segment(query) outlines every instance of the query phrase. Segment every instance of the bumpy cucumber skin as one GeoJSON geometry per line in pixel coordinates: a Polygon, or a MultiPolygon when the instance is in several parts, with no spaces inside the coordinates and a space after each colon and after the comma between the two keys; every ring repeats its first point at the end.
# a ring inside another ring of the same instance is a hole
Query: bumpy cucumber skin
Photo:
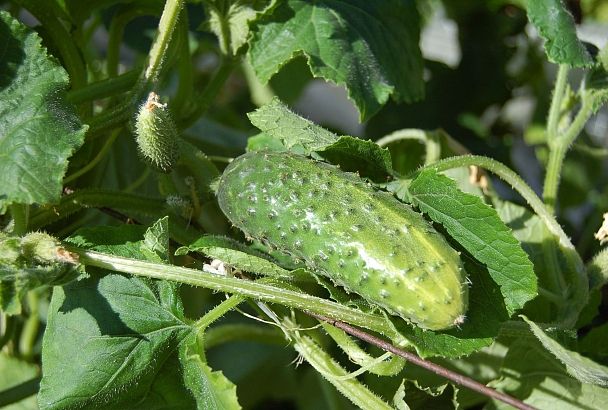
{"type": "Polygon", "coordinates": [[[136,136],[136,141],[142,157],[151,167],[160,172],[165,173],[169,173],[175,166],[179,158],[179,150],[178,133],[177,128],[166,105],[161,103],[158,94],[150,93],[147,101],[141,107],[138,113],[135,124],[136,136]]]}
{"type": "Polygon", "coordinates": [[[220,207],[232,223],[248,235],[305,261],[309,267],[331,279],[336,283],[395,314],[424,328],[434,330],[446,329],[463,322],[468,300],[468,288],[458,253],[452,249],[443,237],[418,213],[389,194],[375,190],[353,174],[346,173],[331,165],[291,153],[279,152],[252,152],[237,158],[227,167],[220,180],[218,195],[220,207]]]}

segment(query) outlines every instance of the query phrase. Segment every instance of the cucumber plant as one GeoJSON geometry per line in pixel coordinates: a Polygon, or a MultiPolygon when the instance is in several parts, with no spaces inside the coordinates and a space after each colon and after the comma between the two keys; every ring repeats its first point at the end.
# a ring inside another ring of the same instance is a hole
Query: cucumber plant
{"type": "Polygon", "coordinates": [[[608,206],[605,147],[600,133],[608,94],[608,45],[580,40],[577,21],[608,31],[608,19],[602,1],[566,2],[555,0],[468,3],[399,1],[209,0],[107,1],[7,0],[0,2],[0,378],[0,406],[49,409],[100,408],[236,409],[241,408],[544,408],[594,408],[608,400],[608,363],[604,291],[608,276],[602,217],[608,206]],[[448,24],[459,28],[457,37],[436,30],[448,24]],[[358,112],[358,121],[335,109],[335,105],[358,112]],[[333,102],[335,86],[347,93],[340,103],[333,102]],[[320,84],[333,93],[318,98],[320,84]]]}

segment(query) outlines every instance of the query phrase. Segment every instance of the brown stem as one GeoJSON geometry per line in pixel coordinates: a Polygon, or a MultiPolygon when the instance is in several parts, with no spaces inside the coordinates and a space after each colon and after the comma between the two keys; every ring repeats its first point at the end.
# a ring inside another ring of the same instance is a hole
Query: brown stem
{"type": "Polygon", "coordinates": [[[310,312],[306,312],[308,315],[324,321],[342,330],[351,335],[378,347],[386,351],[399,356],[414,364],[449,380],[458,385],[468,388],[481,394],[501,401],[521,410],[535,410],[535,408],[513,397],[486,386],[470,378],[452,371],[432,362],[423,359],[415,354],[396,347],[388,342],[343,322],[335,320],[310,312]]]}

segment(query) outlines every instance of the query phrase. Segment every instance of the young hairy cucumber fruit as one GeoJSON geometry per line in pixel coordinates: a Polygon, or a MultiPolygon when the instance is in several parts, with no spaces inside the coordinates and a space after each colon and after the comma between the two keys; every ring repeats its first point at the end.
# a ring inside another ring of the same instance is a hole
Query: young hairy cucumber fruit
{"type": "Polygon", "coordinates": [[[450,247],[446,241],[420,214],[388,193],[375,190],[354,174],[346,173],[331,165],[291,153],[279,152],[255,152],[246,154],[234,160],[226,169],[220,180],[218,196],[220,206],[231,222],[248,235],[305,261],[309,267],[330,278],[336,283],[395,314],[426,329],[441,330],[463,323],[468,302],[468,288],[458,253],[450,247]]]}
{"type": "Polygon", "coordinates": [[[169,173],[175,166],[179,157],[179,150],[178,131],[169,111],[165,104],[160,103],[159,97],[156,93],[151,92],[148,97],[147,101],[142,105],[138,113],[135,126],[136,130],[136,141],[143,159],[152,167],[158,171],[165,173],[169,173]]]}

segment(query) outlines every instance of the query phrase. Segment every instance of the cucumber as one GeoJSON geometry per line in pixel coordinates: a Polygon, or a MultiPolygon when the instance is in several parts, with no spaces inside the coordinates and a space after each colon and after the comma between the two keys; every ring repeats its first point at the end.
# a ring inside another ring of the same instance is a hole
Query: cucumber
{"type": "Polygon", "coordinates": [[[463,323],[468,301],[468,287],[459,255],[422,215],[386,192],[377,191],[354,174],[344,172],[334,166],[292,153],[259,151],[246,154],[236,159],[227,167],[220,180],[218,191],[219,205],[230,221],[250,238],[255,238],[296,258],[304,260],[308,267],[329,278],[336,284],[360,295],[368,301],[425,329],[442,330],[463,323]]]}
{"type": "Polygon", "coordinates": [[[136,118],[135,126],[136,140],[142,159],[150,166],[156,170],[163,173],[169,173],[175,166],[179,158],[178,131],[176,126],[166,105],[161,103],[159,97],[156,93],[151,92],[148,97],[147,101],[141,106],[136,118]]]}

